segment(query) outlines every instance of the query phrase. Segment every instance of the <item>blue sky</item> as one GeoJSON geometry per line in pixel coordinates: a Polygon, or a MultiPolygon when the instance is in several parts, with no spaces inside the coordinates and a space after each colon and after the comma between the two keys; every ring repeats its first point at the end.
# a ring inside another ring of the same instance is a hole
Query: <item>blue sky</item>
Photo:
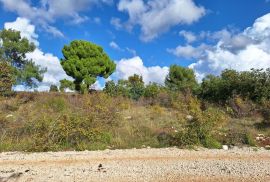
{"type": "MultiPolygon", "coordinates": [[[[115,80],[128,77],[132,73],[139,73],[148,81],[154,81],[162,83],[171,64],[177,64],[190,67],[194,69],[199,80],[207,74],[219,74],[222,69],[233,68],[241,71],[252,68],[265,68],[270,67],[270,23],[270,0],[143,0],[41,0],[37,1],[25,0],[0,0],[0,22],[1,28],[11,28],[26,32],[26,37],[32,37],[38,44],[38,49],[35,55],[29,56],[39,64],[49,66],[54,64],[43,64],[44,61],[59,61],[62,56],[61,50],[64,45],[75,39],[81,39],[93,42],[102,46],[108,54],[118,65],[116,73],[111,77],[115,80]],[[255,53],[259,59],[250,59],[255,53]],[[29,31],[29,27],[34,27],[34,31],[29,31]]],[[[49,84],[58,84],[59,79],[65,74],[59,70],[61,76],[57,75],[57,70],[48,71],[47,77],[58,77],[54,80],[48,78],[43,89],[47,88],[49,84]]],[[[96,85],[103,85],[104,81],[96,85]]]]}

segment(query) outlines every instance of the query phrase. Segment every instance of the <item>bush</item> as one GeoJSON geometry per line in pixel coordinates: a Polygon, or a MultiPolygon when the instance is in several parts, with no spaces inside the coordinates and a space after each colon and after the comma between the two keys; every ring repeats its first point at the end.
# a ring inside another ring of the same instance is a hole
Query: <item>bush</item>
{"type": "Polygon", "coordinates": [[[263,122],[266,123],[270,124],[270,109],[266,108],[264,109],[262,109],[263,122]]]}
{"type": "Polygon", "coordinates": [[[207,148],[214,149],[220,149],[222,148],[222,144],[213,137],[209,137],[209,136],[207,137],[203,140],[202,141],[203,146],[207,148]]]}
{"type": "Polygon", "coordinates": [[[242,129],[230,129],[230,130],[226,132],[226,136],[224,138],[223,136],[222,143],[223,143],[227,145],[240,146],[245,145],[252,146],[256,146],[256,143],[253,137],[249,131],[242,129]]]}
{"type": "Polygon", "coordinates": [[[55,97],[53,98],[49,98],[44,104],[44,106],[48,109],[52,110],[56,112],[60,112],[66,109],[67,105],[67,104],[65,99],[61,97],[55,97]]]}
{"type": "Polygon", "coordinates": [[[223,125],[227,120],[224,113],[220,110],[212,108],[209,108],[205,111],[200,112],[191,120],[189,120],[184,128],[180,130],[175,134],[172,135],[172,139],[170,143],[172,145],[176,145],[182,147],[184,147],[192,145],[201,145],[207,148],[221,148],[221,144],[218,141],[214,136],[215,131],[217,131],[218,127],[223,125]]]}
{"type": "MultiPolygon", "coordinates": [[[[98,142],[102,144],[108,144],[111,138],[110,134],[101,130],[97,128],[92,128],[92,121],[87,118],[84,118],[76,114],[61,114],[58,118],[48,117],[50,116],[45,116],[36,121],[32,121],[27,124],[24,130],[26,135],[31,137],[31,142],[30,151],[46,151],[64,150],[69,149],[82,150],[91,149],[91,145],[98,142]]],[[[105,146],[100,145],[100,149],[105,146]]]]}
{"type": "Polygon", "coordinates": [[[256,146],[256,145],[255,141],[253,137],[250,133],[246,132],[245,131],[244,140],[244,144],[246,144],[250,146],[256,146]]]}
{"type": "Polygon", "coordinates": [[[0,91],[0,95],[4,96],[8,96],[12,94],[12,86],[15,82],[15,77],[13,68],[5,61],[0,60],[0,91]]]}
{"type": "Polygon", "coordinates": [[[58,87],[55,85],[51,85],[50,88],[50,90],[48,91],[53,92],[59,92],[58,87]]]}
{"type": "Polygon", "coordinates": [[[252,116],[254,113],[256,109],[255,110],[255,105],[249,100],[244,100],[240,97],[239,96],[228,100],[227,102],[228,104],[228,108],[232,109],[231,110],[231,114],[232,116],[241,118],[242,117],[252,116]]]}
{"type": "Polygon", "coordinates": [[[151,99],[157,98],[158,94],[159,93],[161,88],[158,84],[154,83],[152,83],[148,84],[145,88],[144,95],[144,97],[149,98],[153,98],[151,99]]]}
{"type": "Polygon", "coordinates": [[[269,68],[265,70],[261,69],[261,70],[252,69],[251,71],[238,72],[234,70],[224,70],[220,76],[216,76],[210,75],[203,79],[201,86],[200,97],[207,100],[218,103],[224,103],[230,99],[232,99],[235,95],[239,95],[240,97],[254,101],[259,103],[265,100],[270,100],[270,68],[269,68]]]}

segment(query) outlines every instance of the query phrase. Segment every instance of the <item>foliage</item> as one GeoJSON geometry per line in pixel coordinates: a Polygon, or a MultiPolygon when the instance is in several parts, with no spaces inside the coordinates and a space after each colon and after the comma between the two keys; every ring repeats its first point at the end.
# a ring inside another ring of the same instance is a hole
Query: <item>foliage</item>
{"type": "Polygon", "coordinates": [[[0,54],[1,62],[6,62],[11,66],[13,67],[14,71],[13,73],[17,84],[23,84],[30,87],[35,86],[36,86],[36,83],[42,81],[43,77],[43,75],[46,71],[46,69],[42,69],[38,66],[36,65],[30,60],[26,58],[26,53],[33,52],[35,48],[34,44],[29,42],[26,38],[22,38],[19,31],[17,31],[9,29],[10,30],[3,29],[0,33],[0,38],[2,42],[0,45],[0,54]]]}
{"type": "Polygon", "coordinates": [[[170,66],[170,70],[168,76],[166,77],[165,84],[168,88],[174,91],[182,91],[186,92],[195,91],[196,87],[197,89],[198,84],[195,77],[194,71],[191,69],[175,65],[171,65],[173,66],[170,66]]]}
{"type": "Polygon", "coordinates": [[[167,90],[162,89],[155,97],[144,98],[136,101],[120,96],[112,97],[101,92],[83,95],[75,93],[71,94],[59,93],[17,93],[15,97],[4,98],[0,96],[0,151],[46,151],[77,150],[93,150],[111,148],[139,148],[148,146],[153,147],[163,147],[176,146],[180,147],[199,146],[203,146],[209,148],[220,148],[221,144],[236,145],[256,145],[254,138],[258,133],[262,133],[268,136],[269,132],[268,128],[258,129],[254,127],[255,123],[259,123],[264,118],[257,118],[256,122],[251,116],[240,120],[231,119],[229,115],[224,112],[226,108],[211,104],[207,104],[192,95],[182,94],[179,92],[175,93],[167,90]],[[246,122],[249,118],[250,122],[246,122]]]}
{"type": "Polygon", "coordinates": [[[44,151],[75,150],[90,150],[105,149],[110,143],[112,138],[110,131],[111,127],[116,127],[116,124],[119,119],[117,111],[118,111],[121,104],[117,104],[118,101],[104,94],[99,94],[91,96],[85,95],[65,95],[58,93],[43,94],[39,93],[37,97],[29,98],[33,93],[21,93],[15,98],[13,98],[7,103],[10,107],[16,104],[17,109],[15,110],[4,107],[2,102],[0,106],[0,124],[1,128],[0,139],[0,151],[5,150],[44,151]],[[10,116],[4,113],[9,113],[12,112],[10,116]]]}
{"type": "Polygon", "coordinates": [[[141,76],[134,74],[134,75],[129,77],[128,80],[119,80],[117,85],[112,81],[107,82],[105,85],[104,91],[111,96],[118,96],[120,95],[124,97],[128,97],[132,99],[137,100],[140,98],[144,95],[145,88],[142,76],[141,76]]]}
{"type": "Polygon", "coordinates": [[[50,88],[50,90],[48,91],[53,92],[58,92],[59,91],[57,86],[56,85],[51,85],[50,88]]]}
{"type": "Polygon", "coordinates": [[[66,90],[64,89],[68,89],[72,91],[73,90],[75,90],[75,86],[73,82],[69,80],[65,79],[61,80],[60,81],[60,91],[63,92],[66,90]]]}
{"type": "Polygon", "coordinates": [[[70,45],[65,45],[62,51],[64,57],[61,61],[62,66],[66,73],[70,76],[74,78],[75,89],[78,91],[89,89],[89,85],[90,86],[95,83],[97,76],[107,78],[114,72],[116,65],[108,56],[103,50],[103,48],[95,44],[85,41],[79,40],[75,40],[70,43],[70,45]]]}
{"type": "Polygon", "coordinates": [[[151,84],[146,85],[144,92],[144,97],[149,98],[156,98],[160,92],[161,90],[161,86],[157,85],[159,84],[153,83],[149,83],[151,84]]]}
{"type": "Polygon", "coordinates": [[[87,118],[82,118],[81,116],[74,114],[62,114],[56,119],[50,117],[46,117],[46,118],[28,123],[25,129],[28,133],[33,139],[30,150],[37,151],[41,151],[56,150],[61,147],[73,148],[77,150],[84,150],[89,149],[90,145],[95,142],[99,142],[110,143],[110,136],[108,133],[100,131],[97,129],[92,128],[91,123],[87,118]]]}
{"type": "Polygon", "coordinates": [[[261,102],[265,100],[270,100],[270,69],[262,70],[257,70],[253,69],[250,71],[238,72],[234,70],[224,70],[221,75],[222,76],[217,76],[209,75],[204,79],[201,85],[201,89],[200,96],[204,99],[206,99],[213,102],[217,102],[224,103],[230,99],[238,95],[244,98],[249,99],[256,102],[261,102]]]}
{"type": "Polygon", "coordinates": [[[227,120],[225,113],[218,109],[210,108],[209,108],[205,111],[200,111],[196,113],[196,116],[187,122],[187,125],[177,133],[174,135],[171,141],[173,145],[177,145],[183,147],[190,145],[203,145],[204,147],[211,148],[221,148],[221,145],[214,136],[214,131],[216,131],[218,127],[222,126],[227,120]]]}
{"type": "Polygon", "coordinates": [[[110,80],[112,81],[109,81],[105,83],[104,92],[111,96],[117,96],[117,87],[115,83],[113,82],[115,81],[110,80]]]}
{"type": "Polygon", "coordinates": [[[143,97],[144,91],[144,84],[142,76],[141,76],[134,74],[134,75],[129,77],[128,80],[128,86],[127,84],[129,91],[129,96],[131,99],[138,100],[142,95],[143,97]]]}
{"type": "Polygon", "coordinates": [[[12,88],[12,86],[15,82],[14,71],[12,67],[11,67],[9,63],[2,61],[0,61],[0,91],[0,95],[8,95],[10,92],[12,88]]]}

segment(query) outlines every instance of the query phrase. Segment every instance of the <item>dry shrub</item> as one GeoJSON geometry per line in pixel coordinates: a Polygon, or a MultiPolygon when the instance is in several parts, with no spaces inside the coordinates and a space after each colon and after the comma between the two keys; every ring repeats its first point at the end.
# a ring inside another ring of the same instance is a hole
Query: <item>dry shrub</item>
{"type": "Polygon", "coordinates": [[[241,97],[235,97],[229,100],[228,101],[228,105],[232,112],[231,111],[232,116],[240,118],[242,117],[246,117],[251,116],[255,113],[256,109],[255,110],[256,105],[251,101],[242,99],[241,97]]]}
{"type": "Polygon", "coordinates": [[[37,93],[21,92],[16,95],[17,102],[19,102],[21,104],[26,104],[26,103],[35,101],[36,97],[37,97],[37,93]]]}
{"type": "Polygon", "coordinates": [[[79,114],[69,114],[65,113],[67,114],[62,114],[57,118],[50,117],[46,115],[42,117],[38,120],[32,121],[27,124],[24,129],[27,136],[31,137],[31,144],[28,150],[34,151],[65,150],[70,149],[81,150],[92,149],[92,144],[99,142],[100,144],[100,149],[104,148],[110,141],[110,134],[98,128],[93,128],[92,121],[88,118],[83,117],[79,114]]]}

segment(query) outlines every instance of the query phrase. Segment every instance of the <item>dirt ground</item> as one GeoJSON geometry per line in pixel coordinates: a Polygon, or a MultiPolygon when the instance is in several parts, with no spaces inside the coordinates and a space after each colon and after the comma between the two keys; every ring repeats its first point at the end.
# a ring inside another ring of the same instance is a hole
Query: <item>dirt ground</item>
{"type": "Polygon", "coordinates": [[[175,182],[182,181],[263,181],[267,182],[270,181],[270,151],[261,149],[257,150],[251,148],[224,150],[209,150],[205,149],[193,150],[183,150],[175,148],[166,148],[164,149],[142,149],[120,150],[91,151],[75,152],[67,152],[27,153],[13,152],[0,154],[0,182],[11,182],[15,181],[30,182],[34,181],[41,182],[53,181],[58,182],[78,182],[92,181],[95,182],[124,182],[129,181],[148,182],[171,181],[175,182]]]}

